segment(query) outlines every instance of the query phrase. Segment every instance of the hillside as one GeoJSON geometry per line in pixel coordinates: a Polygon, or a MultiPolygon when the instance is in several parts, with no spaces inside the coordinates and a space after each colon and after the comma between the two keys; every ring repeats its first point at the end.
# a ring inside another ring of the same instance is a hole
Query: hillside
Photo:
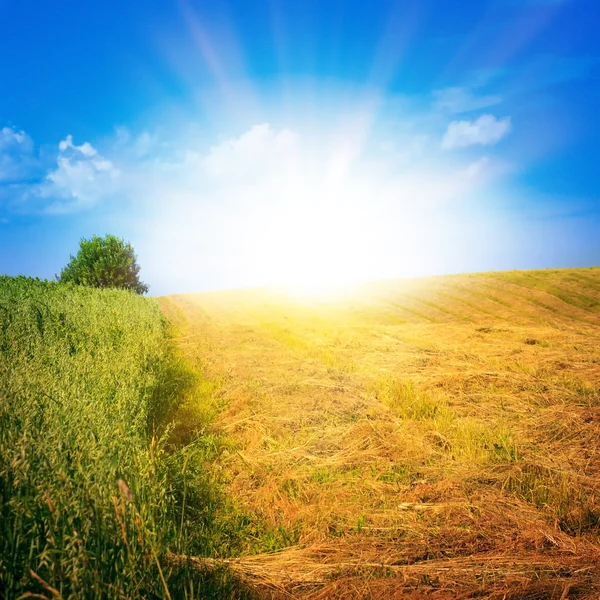
{"type": "Polygon", "coordinates": [[[221,444],[210,470],[242,512],[268,526],[259,533],[261,552],[250,542],[231,565],[242,580],[266,596],[310,598],[597,598],[600,591],[600,495],[600,268],[475,274],[364,284],[346,295],[314,297],[267,289],[170,296],[159,300],[164,313],[176,324],[178,346],[201,378],[176,418],[180,423],[174,434],[184,436],[187,430],[206,426],[221,444]]]}

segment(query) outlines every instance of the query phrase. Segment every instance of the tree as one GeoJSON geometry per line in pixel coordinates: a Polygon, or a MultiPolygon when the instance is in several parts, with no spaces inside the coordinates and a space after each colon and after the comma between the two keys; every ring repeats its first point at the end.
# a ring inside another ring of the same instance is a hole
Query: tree
{"type": "Polygon", "coordinates": [[[106,235],[105,237],[95,236],[90,239],[81,239],[79,251],[76,256],[71,255],[69,264],[62,270],[58,281],[80,285],[104,288],[118,288],[130,290],[142,295],[148,291],[148,286],[140,281],[138,276],[140,268],[137,263],[137,258],[131,245],[123,240],[112,235],[106,235]]]}

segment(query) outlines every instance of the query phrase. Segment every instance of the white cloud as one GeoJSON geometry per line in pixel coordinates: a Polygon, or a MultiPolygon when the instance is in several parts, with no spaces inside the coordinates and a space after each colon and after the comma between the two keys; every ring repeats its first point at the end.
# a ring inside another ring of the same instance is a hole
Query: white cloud
{"type": "Polygon", "coordinates": [[[511,131],[512,125],[510,116],[498,120],[492,115],[484,115],[473,121],[453,121],[448,127],[442,141],[442,148],[447,150],[475,145],[482,145],[486,146],[496,144],[511,131]]]}
{"type": "Polygon", "coordinates": [[[65,152],[69,149],[73,149],[74,151],[78,152],[87,157],[94,157],[97,153],[96,149],[88,142],[84,142],[81,146],[77,146],[73,144],[73,139],[72,135],[67,135],[67,137],[59,143],[59,149],[61,152],[65,152]]]}
{"type": "MultiPolygon", "coordinates": [[[[201,159],[201,164],[209,175],[220,177],[253,177],[266,165],[274,172],[292,158],[298,149],[299,135],[287,129],[275,130],[266,122],[252,127],[249,131],[236,138],[226,140],[212,147],[206,156],[201,159]]],[[[189,155],[189,159],[194,157],[189,155]]]]}
{"type": "Polygon", "coordinates": [[[469,112],[486,108],[499,104],[503,101],[502,97],[495,95],[476,95],[467,87],[452,87],[433,91],[433,108],[447,113],[454,114],[469,112]]]}
{"type": "Polygon", "coordinates": [[[101,199],[116,191],[116,185],[120,172],[111,161],[101,156],[98,152],[88,141],[79,146],[73,144],[73,137],[69,135],[59,143],[59,153],[57,159],[57,168],[48,173],[44,182],[38,187],[38,195],[42,198],[51,200],[45,208],[45,212],[56,213],[72,212],[93,206],[101,199]]]}
{"type": "Polygon", "coordinates": [[[31,152],[33,149],[33,143],[30,137],[23,131],[18,131],[13,128],[5,127],[0,130],[0,152],[4,151],[12,147],[19,146],[24,152],[31,152]]]}
{"type": "Polygon", "coordinates": [[[36,163],[33,153],[34,147],[32,139],[23,131],[16,130],[13,128],[5,127],[0,130],[0,182],[15,182],[27,178],[36,167],[36,163]]]}

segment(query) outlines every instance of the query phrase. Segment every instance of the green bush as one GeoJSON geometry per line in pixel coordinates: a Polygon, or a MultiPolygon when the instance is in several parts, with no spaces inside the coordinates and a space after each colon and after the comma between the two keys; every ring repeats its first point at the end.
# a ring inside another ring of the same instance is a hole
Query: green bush
{"type": "Polygon", "coordinates": [[[139,267],[132,245],[112,235],[106,235],[105,239],[95,235],[91,240],[81,239],[79,253],[71,258],[69,264],[63,269],[59,278],[59,282],[102,288],[113,288],[126,289],[141,294],[148,292],[148,286],[139,280],[139,267]]]}

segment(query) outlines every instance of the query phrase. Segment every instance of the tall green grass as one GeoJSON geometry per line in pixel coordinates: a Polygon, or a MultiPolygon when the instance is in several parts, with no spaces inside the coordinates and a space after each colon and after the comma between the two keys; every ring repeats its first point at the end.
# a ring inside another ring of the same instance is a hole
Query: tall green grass
{"type": "Polygon", "coordinates": [[[220,498],[201,466],[211,451],[211,436],[197,437],[183,447],[167,449],[168,429],[165,424],[191,377],[173,355],[165,322],[155,301],[126,292],[66,286],[32,279],[0,277],[0,598],[105,598],[246,597],[225,575],[197,575],[172,565],[168,553],[205,552],[226,554],[231,543],[226,524],[215,534],[220,498]],[[190,524],[195,525],[198,532],[190,534],[190,524]]]}

